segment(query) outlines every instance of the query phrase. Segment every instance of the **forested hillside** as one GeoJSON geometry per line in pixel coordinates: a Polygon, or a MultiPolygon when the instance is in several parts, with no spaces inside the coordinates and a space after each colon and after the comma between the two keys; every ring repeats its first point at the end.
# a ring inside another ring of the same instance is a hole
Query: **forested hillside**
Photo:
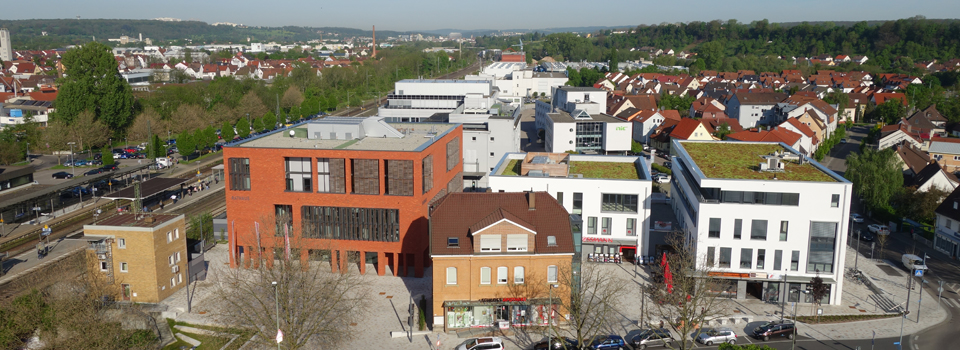
{"type": "MultiPolygon", "coordinates": [[[[322,31],[324,38],[335,38],[334,34],[338,34],[342,37],[359,36],[370,36],[372,31],[350,28],[328,27],[300,27],[296,26],[276,27],[251,27],[213,26],[203,22],[193,21],[170,22],[154,20],[94,19],[37,19],[33,20],[0,20],[0,27],[6,27],[11,31],[13,48],[20,50],[48,49],[89,42],[95,37],[98,42],[107,42],[107,38],[118,38],[122,35],[136,37],[142,33],[145,38],[150,38],[156,43],[162,41],[184,41],[188,39],[198,43],[246,43],[248,39],[265,42],[274,41],[281,42],[306,41],[319,39],[322,31]]],[[[397,36],[400,32],[388,31],[380,31],[383,36],[397,36]]]]}

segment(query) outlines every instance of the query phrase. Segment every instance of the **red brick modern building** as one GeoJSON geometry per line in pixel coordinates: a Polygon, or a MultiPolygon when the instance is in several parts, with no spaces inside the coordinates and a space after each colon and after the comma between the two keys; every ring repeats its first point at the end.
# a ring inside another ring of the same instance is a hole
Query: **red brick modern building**
{"type": "Polygon", "coordinates": [[[387,265],[397,276],[406,276],[413,267],[416,277],[422,277],[425,265],[429,264],[427,215],[433,203],[447,193],[462,191],[462,125],[440,123],[386,123],[380,117],[360,118],[329,117],[234,144],[224,148],[227,211],[231,242],[231,267],[246,266],[256,261],[258,249],[263,258],[274,259],[285,254],[285,231],[295,243],[290,253],[302,259],[329,261],[334,271],[346,269],[349,264],[358,264],[361,273],[365,273],[365,263],[375,264],[378,275],[385,275],[387,265]]]}

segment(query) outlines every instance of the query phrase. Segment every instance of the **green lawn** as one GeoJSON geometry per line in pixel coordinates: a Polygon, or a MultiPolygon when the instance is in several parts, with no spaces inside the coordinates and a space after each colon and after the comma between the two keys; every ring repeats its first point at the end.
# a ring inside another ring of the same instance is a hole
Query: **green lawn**
{"type": "Polygon", "coordinates": [[[640,178],[634,163],[622,162],[584,162],[570,161],[568,174],[583,174],[583,178],[614,179],[622,179],[635,180],[640,178]]]}
{"type": "Polygon", "coordinates": [[[506,167],[502,173],[502,175],[515,176],[519,175],[521,170],[520,167],[520,160],[516,159],[514,159],[509,162],[506,167]]]}
{"type": "Polygon", "coordinates": [[[707,178],[730,179],[742,179],[773,180],[798,181],[836,182],[837,181],[808,162],[801,165],[795,161],[786,161],[783,172],[768,172],[759,170],[759,164],[764,161],[763,156],[785,151],[779,144],[710,142],[685,142],[681,144],[707,178]]]}

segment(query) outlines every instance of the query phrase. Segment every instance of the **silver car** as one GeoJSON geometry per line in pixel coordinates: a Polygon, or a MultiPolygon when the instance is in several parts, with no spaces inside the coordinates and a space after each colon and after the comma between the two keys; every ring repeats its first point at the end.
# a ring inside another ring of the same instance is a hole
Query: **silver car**
{"type": "Polygon", "coordinates": [[[700,330],[700,332],[695,340],[706,345],[710,345],[724,343],[735,344],[737,340],[737,335],[732,329],[726,328],[705,328],[700,330]]]}

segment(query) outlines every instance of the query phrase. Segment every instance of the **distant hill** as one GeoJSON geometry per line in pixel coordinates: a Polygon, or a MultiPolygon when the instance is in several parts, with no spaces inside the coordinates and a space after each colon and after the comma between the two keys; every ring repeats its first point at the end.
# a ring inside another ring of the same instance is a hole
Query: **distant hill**
{"type": "MultiPolygon", "coordinates": [[[[307,41],[322,38],[370,36],[372,31],[351,28],[331,27],[302,27],[296,26],[274,27],[248,27],[214,26],[198,21],[183,21],[177,22],[152,20],[98,19],[35,19],[33,20],[0,20],[0,27],[7,27],[11,32],[13,48],[18,49],[47,49],[84,43],[95,39],[101,42],[124,35],[134,38],[141,34],[155,42],[168,41],[223,43],[246,43],[248,39],[254,42],[280,42],[307,41]]],[[[394,31],[381,31],[377,34],[384,36],[395,36],[407,33],[394,31]]]]}

